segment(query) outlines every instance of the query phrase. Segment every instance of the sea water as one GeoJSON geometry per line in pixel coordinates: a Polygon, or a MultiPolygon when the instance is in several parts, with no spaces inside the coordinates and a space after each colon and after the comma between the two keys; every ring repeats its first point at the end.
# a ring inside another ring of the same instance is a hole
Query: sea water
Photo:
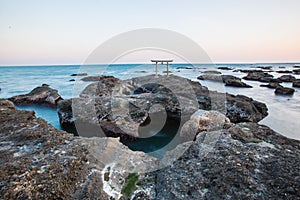
{"type": "MultiPolygon", "coordinates": [[[[65,99],[78,96],[82,89],[92,82],[84,82],[80,80],[82,77],[71,76],[71,74],[82,73],[86,73],[90,76],[97,75],[110,75],[124,80],[134,77],[149,75],[155,73],[155,67],[150,64],[117,64],[113,65],[102,65],[82,66],[78,65],[34,66],[4,66],[0,67],[0,98],[8,98],[13,96],[27,93],[36,87],[46,83],[51,87],[58,90],[60,95],[65,99]],[[75,81],[70,80],[75,78],[75,81]]],[[[199,81],[197,78],[202,71],[211,70],[217,70],[216,67],[224,66],[236,69],[253,69],[259,66],[273,66],[272,70],[294,70],[293,65],[300,65],[297,63],[285,63],[273,64],[275,63],[261,64],[256,64],[187,64],[174,64],[169,67],[172,74],[182,76],[201,83],[202,85],[206,85],[209,89],[234,94],[242,94],[267,104],[269,115],[259,123],[267,125],[276,131],[290,138],[300,139],[300,99],[299,88],[293,88],[296,90],[293,96],[282,96],[274,94],[274,89],[260,87],[261,82],[242,80],[254,88],[247,88],[225,87],[223,83],[218,83],[210,81],[199,81]],[[192,69],[178,69],[178,67],[192,67],[192,69]]],[[[34,110],[37,116],[43,118],[55,127],[61,130],[56,109],[50,107],[36,106],[18,106],[19,109],[34,110]]],[[[236,72],[225,70],[218,70],[225,74],[230,74],[241,78],[247,74],[236,72]]],[[[165,66],[159,66],[159,74],[165,74],[165,66]]],[[[275,72],[268,72],[276,77],[283,75],[275,72]]],[[[283,83],[284,86],[292,87],[292,83],[283,83]]],[[[300,75],[292,75],[299,79],[300,75]]]]}

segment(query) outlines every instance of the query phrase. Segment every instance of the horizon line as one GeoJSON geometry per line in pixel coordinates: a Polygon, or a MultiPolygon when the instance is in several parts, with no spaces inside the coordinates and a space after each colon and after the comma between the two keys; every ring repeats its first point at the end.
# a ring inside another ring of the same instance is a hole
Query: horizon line
{"type": "MultiPolygon", "coordinates": [[[[125,65],[134,64],[138,65],[149,64],[153,64],[150,62],[141,63],[137,63],[131,62],[133,63],[110,63],[112,64],[106,63],[102,63],[84,64],[85,63],[81,64],[76,63],[74,64],[21,64],[5,65],[1,65],[0,63],[0,67],[20,67],[25,66],[23,67],[30,66],[71,66],[80,65],[78,66],[85,65],[125,65]]],[[[197,65],[204,64],[202,65],[212,64],[210,65],[217,64],[258,64],[300,64],[300,61],[292,62],[289,61],[285,62],[220,62],[202,63],[195,63],[179,62],[175,62],[171,63],[171,65],[178,64],[193,65],[197,65]]]]}

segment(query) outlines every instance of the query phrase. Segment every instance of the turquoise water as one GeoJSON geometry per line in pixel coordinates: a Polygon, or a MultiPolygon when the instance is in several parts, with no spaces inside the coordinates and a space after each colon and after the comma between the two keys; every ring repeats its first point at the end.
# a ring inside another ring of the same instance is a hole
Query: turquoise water
{"type": "Polygon", "coordinates": [[[40,117],[44,119],[50,124],[54,126],[56,128],[60,130],[62,130],[61,129],[58,116],[57,109],[55,108],[45,106],[31,105],[29,106],[15,106],[19,109],[24,110],[34,110],[37,117],[40,117]]]}
{"type": "MultiPolygon", "coordinates": [[[[0,98],[8,98],[12,96],[28,93],[34,88],[43,84],[47,84],[51,87],[58,90],[62,97],[66,99],[77,96],[86,85],[91,83],[80,81],[81,77],[69,76],[75,73],[86,73],[90,76],[95,75],[111,75],[121,79],[128,79],[133,77],[142,76],[155,73],[155,69],[153,65],[149,64],[122,64],[120,65],[104,65],[82,66],[78,65],[52,66],[4,66],[0,67],[0,98]],[[74,83],[80,87],[74,90],[74,83]],[[76,78],[76,81],[69,81],[76,78]]],[[[223,84],[217,83],[199,81],[204,85],[208,86],[212,90],[216,90],[236,94],[242,94],[253,98],[259,101],[266,103],[269,109],[269,116],[260,122],[269,126],[278,132],[290,138],[300,139],[300,135],[297,131],[300,130],[300,95],[297,87],[294,96],[278,96],[274,95],[274,90],[266,88],[258,87],[262,83],[251,81],[243,81],[253,86],[253,88],[242,88],[224,87],[223,84]]],[[[274,64],[271,63],[267,64],[196,64],[192,65],[182,64],[175,64],[171,65],[171,70],[173,74],[185,77],[195,81],[202,71],[209,70],[216,70],[217,67],[224,66],[235,68],[253,68],[257,66],[273,66],[273,70],[292,70],[292,66],[300,64],[295,63],[284,63],[274,64]],[[193,67],[193,69],[175,69],[178,67],[193,67]],[[286,67],[282,69],[280,67],[286,67]]],[[[58,117],[55,109],[36,106],[20,107],[22,109],[30,109],[35,110],[37,116],[42,117],[57,128],[60,128],[58,121],[58,117]]],[[[242,77],[246,75],[243,73],[235,73],[231,71],[219,70],[224,74],[231,74],[235,76],[242,77]]],[[[159,73],[162,74],[166,70],[164,66],[159,66],[159,73]]],[[[275,76],[281,76],[282,74],[271,72],[275,76]]],[[[291,87],[291,83],[286,83],[285,86],[291,87]]],[[[293,75],[297,78],[300,78],[300,75],[293,75]]]]}

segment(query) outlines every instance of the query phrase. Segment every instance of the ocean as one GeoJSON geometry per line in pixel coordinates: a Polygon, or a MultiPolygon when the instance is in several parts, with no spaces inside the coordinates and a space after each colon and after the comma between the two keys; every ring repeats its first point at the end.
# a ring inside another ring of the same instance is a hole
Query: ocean
{"type": "MultiPolygon", "coordinates": [[[[122,79],[128,79],[133,77],[149,75],[155,73],[155,69],[154,65],[148,64],[115,64],[111,65],[93,65],[89,66],[71,65],[39,66],[0,66],[0,98],[8,98],[13,96],[27,93],[36,87],[45,83],[58,90],[61,96],[65,99],[78,96],[81,90],[91,82],[82,82],[80,77],[70,76],[76,73],[86,73],[90,76],[97,75],[110,75],[122,79]],[[76,81],[69,81],[74,78],[76,81]],[[73,88],[76,83],[76,90],[73,88]]],[[[300,140],[300,95],[299,88],[293,88],[296,90],[293,96],[283,96],[275,95],[273,89],[264,88],[259,86],[261,82],[242,80],[254,88],[245,88],[225,87],[222,83],[218,83],[209,81],[199,81],[197,78],[202,71],[211,70],[215,70],[219,67],[230,67],[236,69],[253,69],[259,66],[272,66],[272,71],[281,70],[294,70],[293,65],[299,65],[299,63],[257,63],[255,64],[173,64],[169,67],[172,74],[182,76],[190,79],[194,81],[198,81],[203,85],[208,86],[209,89],[234,94],[242,94],[267,104],[269,115],[259,123],[267,125],[284,136],[300,140]],[[178,67],[191,67],[194,69],[178,69],[178,67]]],[[[43,118],[55,127],[61,130],[56,109],[40,106],[18,106],[19,109],[34,110],[37,116],[43,118]]],[[[245,73],[222,70],[217,70],[224,74],[230,74],[241,78],[246,75],[245,73]]],[[[163,74],[165,70],[165,66],[159,66],[159,73],[163,74]]],[[[276,77],[283,75],[275,72],[269,72],[276,77]]],[[[283,86],[292,87],[292,83],[283,83],[283,86]]],[[[300,75],[292,75],[299,79],[300,75]]]]}

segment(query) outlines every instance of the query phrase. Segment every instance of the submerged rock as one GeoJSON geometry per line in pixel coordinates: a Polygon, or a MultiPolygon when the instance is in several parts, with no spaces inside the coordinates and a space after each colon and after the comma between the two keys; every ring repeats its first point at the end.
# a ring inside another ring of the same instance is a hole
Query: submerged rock
{"type": "Polygon", "coordinates": [[[8,99],[10,100],[16,104],[19,105],[39,104],[43,104],[47,105],[56,106],[59,101],[63,99],[59,94],[57,90],[50,88],[47,84],[43,84],[41,87],[37,87],[27,94],[15,96],[8,99]]]}
{"type": "Polygon", "coordinates": [[[219,67],[216,69],[225,70],[233,70],[233,68],[227,67],[219,67]]]}
{"type": "Polygon", "coordinates": [[[245,83],[240,80],[242,79],[226,79],[228,80],[224,80],[225,84],[225,86],[239,87],[248,88],[252,88],[252,86],[245,83]]]}
{"type": "Polygon", "coordinates": [[[295,82],[294,80],[292,86],[295,87],[296,87],[300,88],[300,79],[296,79],[295,82]]]}
{"type": "Polygon", "coordinates": [[[294,72],[293,73],[297,75],[300,75],[300,69],[296,69],[292,71],[294,72]]]}
{"type": "Polygon", "coordinates": [[[293,95],[295,91],[294,89],[286,87],[278,87],[277,89],[276,87],[275,94],[286,95],[293,95]]]}
{"type": "Polygon", "coordinates": [[[221,72],[212,70],[206,70],[208,71],[204,71],[201,73],[206,74],[223,74],[221,72]]]}
{"type": "Polygon", "coordinates": [[[85,81],[94,81],[92,82],[100,81],[106,78],[115,78],[112,76],[87,76],[89,77],[85,77],[80,80],[85,81]]]}
{"type": "Polygon", "coordinates": [[[85,73],[76,73],[74,74],[69,75],[71,76],[87,76],[89,74],[85,73]]]}
{"type": "Polygon", "coordinates": [[[260,66],[256,67],[264,70],[269,70],[273,68],[272,66],[260,66]]]}
{"type": "Polygon", "coordinates": [[[296,80],[296,78],[294,76],[290,75],[283,75],[279,77],[278,80],[284,82],[292,82],[296,80]]]}
{"type": "Polygon", "coordinates": [[[209,74],[204,74],[197,77],[197,79],[202,80],[208,80],[220,82],[224,82],[225,84],[225,86],[242,87],[247,88],[251,88],[253,87],[241,81],[241,79],[237,77],[230,75],[225,75],[211,74],[207,73],[209,74]]]}
{"type": "Polygon", "coordinates": [[[237,69],[232,72],[236,72],[249,73],[260,73],[264,71],[260,69],[237,69]]]}
{"type": "Polygon", "coordinates": [[[265,85],[260,85],[260,87],[265,87],[273,89],[275,89],[279,87],[284,87],[277,82],[271,82],[265,85]]]}
{"type": "Polygon", "coordinates": [[[176,67],[176,69],[193,69],[193,67],[186,67],[182,66],[180,67],[176,67]]]}
{"type": "Polygon", "coordinates": [[[279,70],[275,72],[280,73],[285,73],[286,74],[293,73],[293,71],[289,70],[279,70]]]}
{"type": "Polygon", "coordinates": [[[274,76],[265,72],[259,71],[250,71],[247,76],[243,77],[243,79],[247,80],[251,80],[263,82],[268,82],[272,81],[273,77],[274,76]]]}

